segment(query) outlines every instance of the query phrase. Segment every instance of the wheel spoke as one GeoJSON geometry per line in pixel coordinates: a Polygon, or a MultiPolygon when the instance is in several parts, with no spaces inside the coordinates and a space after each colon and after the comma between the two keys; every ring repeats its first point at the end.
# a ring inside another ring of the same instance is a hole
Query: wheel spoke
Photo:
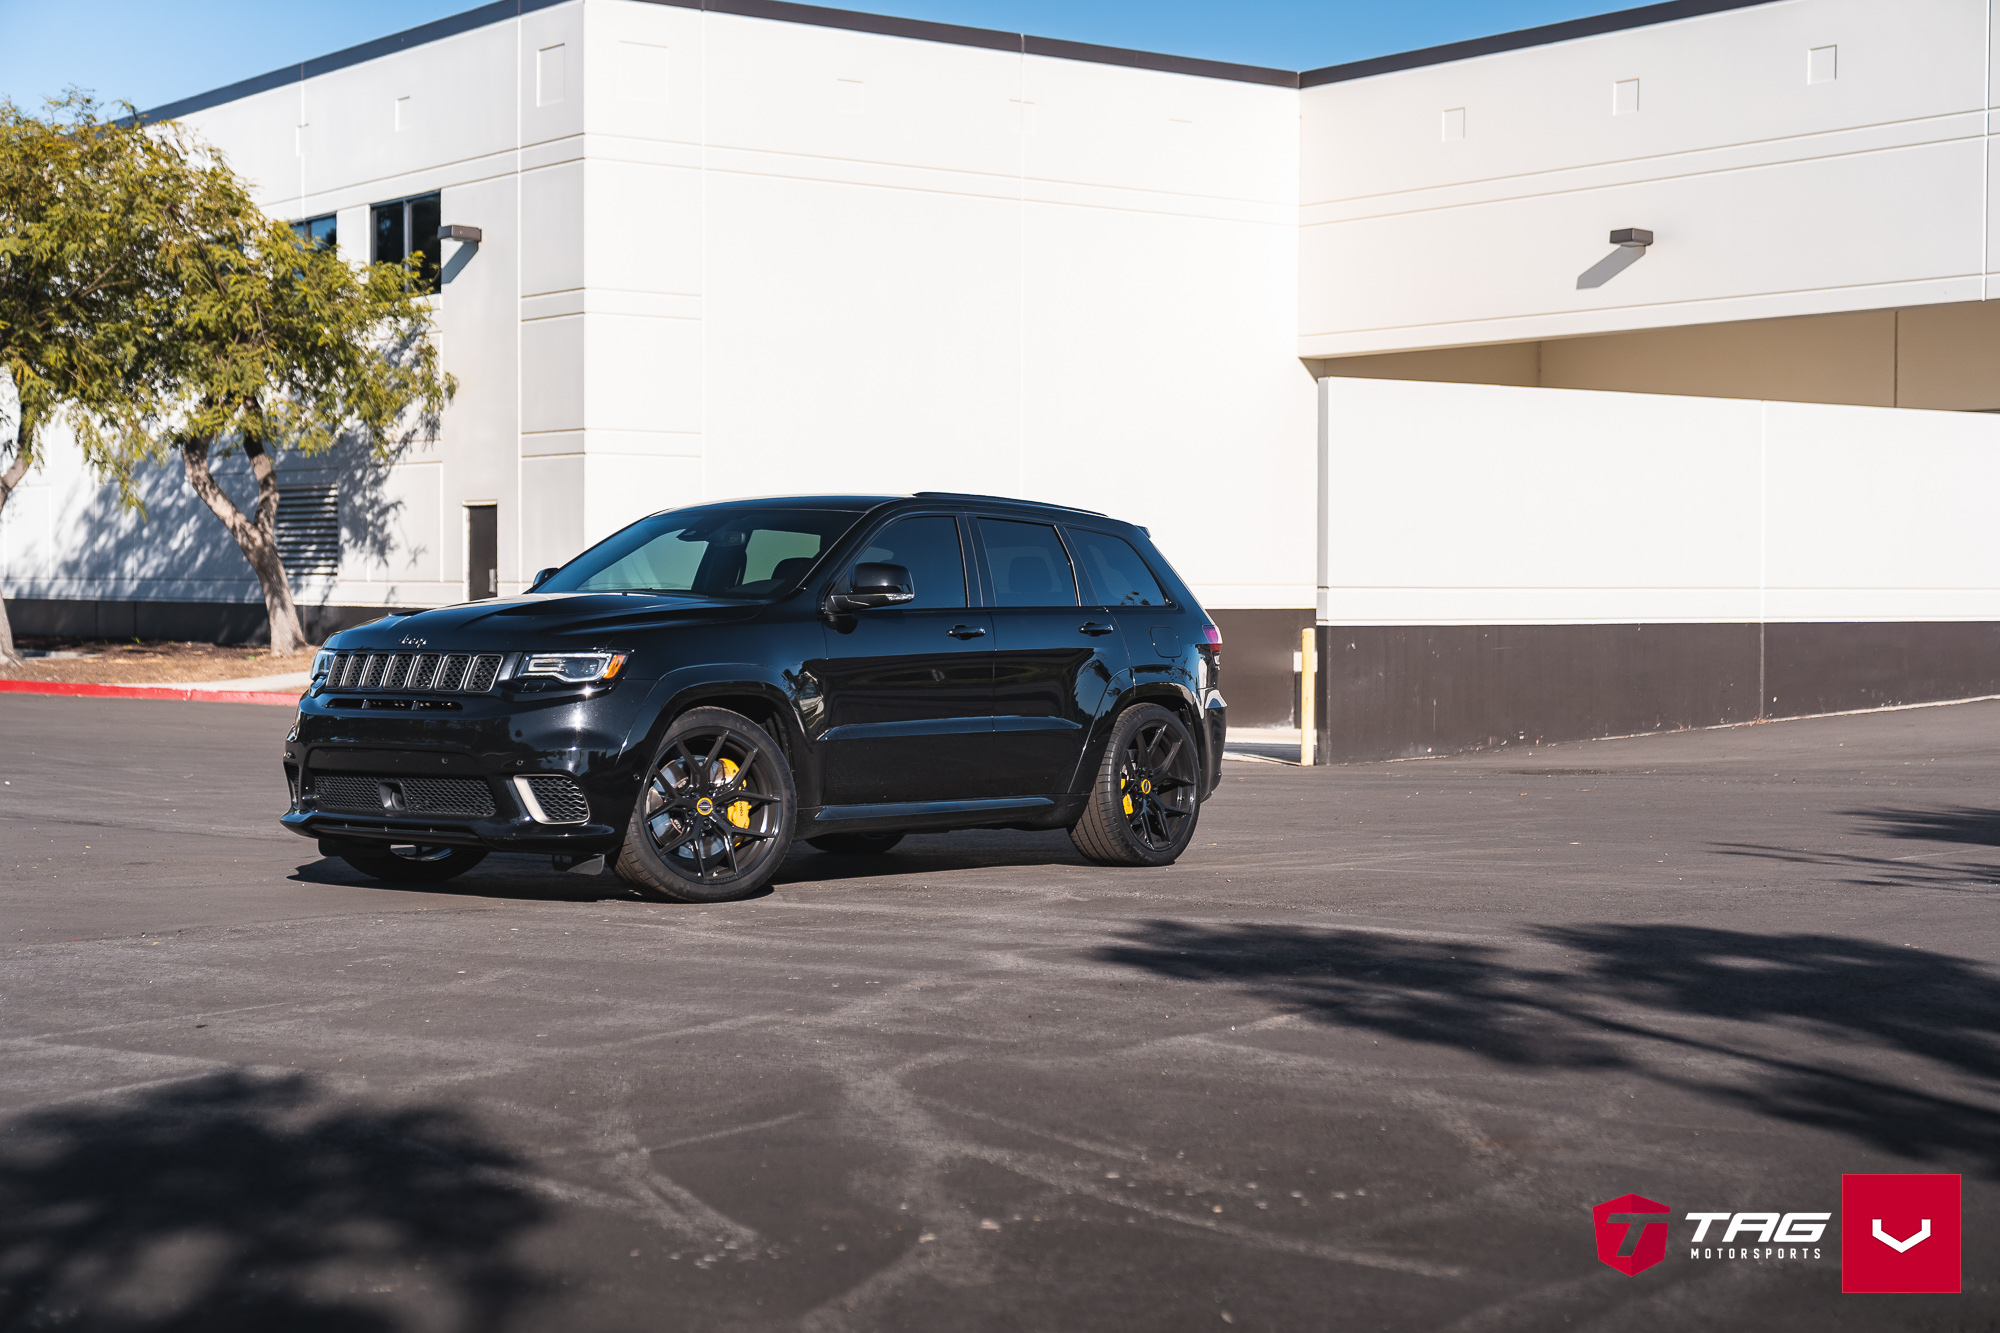
{"type": "Polygon", "coordinates": [[[758,752],[753,748],[740,760],[736,775],[716,787],[716,795],[723,795],[741,789],[743,783],[749,779],[751,773],[752,765],[758,757],[758,752]]]}
{"type": "Polygon", "coordinates": [[[653,831],[659,850],[663,855],[673,852],[688,842],[695,834],[695,827],[691,825],[671,841],[662,841],[663,831],[659,830],[651,830],[651,824],[648,829],[653,831]]]}
{"type": "Polygon", "coordinates": [[[690,851],[695,862],[697,878],[706,879],[708,872],[707,863],[703,848],[706,838],[706,820],[697,817],[694,822],[694,832],[690,846],[690,851]]]}
{"type": "MultiPolygon", "coordinates": [[[[1173,737],[1171,747],[1165,756],[1156,766],[1156,770],[1166,770],[1171,769],[1182,748],[1182,743],[1179,737],[1173,737]]],[[[1162,734],[1166,734],[1163,727],[1162,734]]]]}
{"type": "Polygon", "coordinates": [[[720,839],[722,850],[727,861],[729,871],[733,874],[740,873],[740,867],[735,856],[735,838],[726,832],[720,839]]]}

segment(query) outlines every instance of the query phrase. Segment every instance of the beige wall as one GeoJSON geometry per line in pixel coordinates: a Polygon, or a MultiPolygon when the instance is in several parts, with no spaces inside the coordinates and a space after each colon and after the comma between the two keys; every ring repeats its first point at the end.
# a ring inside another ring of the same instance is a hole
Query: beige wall
{"type": "Polygon", "coordinates": [[[1326,359],[1308,363],[1322,376],[1546,387],[1830,404],[1984,411],[2000,411],[2000,302],[1971,303],[1679,327],[1565,339],[1326,359]]]}

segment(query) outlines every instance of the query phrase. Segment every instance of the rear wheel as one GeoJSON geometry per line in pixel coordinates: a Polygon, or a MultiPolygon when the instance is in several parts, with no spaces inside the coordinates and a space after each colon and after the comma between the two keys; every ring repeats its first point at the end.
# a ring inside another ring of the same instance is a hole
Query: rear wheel
{"type": "Polygon", "coordinates": [[[467,872],[486,858],[488,852],[484,849],[436,845],[383,845],[379,851],[342,851],[338,856],[355,869],[374,878],[391,882],[418,883],[442,882],[467,872]]]}
{"type": "Polygon", "coordinates": [[[858,833],[832,834],[807,840],[810,846],[827,853],[853,856],[882,854],[891,850],[903,840],[904,834],[900,832],[883,833],[858,833]]]}
{"type": "Polygon", "coordinates": [[[1198,753],[1191,733],[1176,714],[1158,705],[1142,704],[1127,709],[1116,719],[1082,818],[1069,830],[1074,844],[1089,860],[1108,865],[1164,865],[1174,862],[1191,840],[1198,817],[1198,753]]]}
{"type": "Polygon", "coordinates": [[[697,708],[675,720],[657,750],[616,861],[617,874],[643,892],[672,901],[710,903],[746,897],[768,882],[792,844],[797,801],[792,775],[776,739],[748,718],[722,708],[697,708]]]}

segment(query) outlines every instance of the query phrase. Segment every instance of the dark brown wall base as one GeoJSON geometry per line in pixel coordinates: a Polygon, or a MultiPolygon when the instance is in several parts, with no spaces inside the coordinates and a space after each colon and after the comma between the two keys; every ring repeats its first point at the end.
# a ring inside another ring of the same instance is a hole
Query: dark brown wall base
{"type": "Polygon", "coordinates": [[[1296,726],[1297,679],[1292,662],[1301,645],[1301,631],[1313,624],[1313,612],[1308,609],[1249,609],[1245,610],[1211,610],[1210,616],[1222,634],[1221,682],[1232,726],[1296,726]]]}
{"type": "Polygon", "coordinates": [[[1497,626],[1326,627],[1320,628],[1319,748],[1323,763],[1379,760],[1749,721],[2000,693],[2000,623],[1902,622],[1886,623],[1497,626]],[[1765,706],[1757,708],[1761,677],[1765,706]]]}
{"type": "MultiPolygon", "coordinates": [[[[269,642],[269,626],[262,604],[140,601],[97,601],[19,598],[4,601],[14,635],[25,636],[194,641],[230,645],[269,642]]],[[[301,617],[307,636],[316,643],[342,629],[380,618],[385,609],[377,607],[300,607],[301,617]]]]}

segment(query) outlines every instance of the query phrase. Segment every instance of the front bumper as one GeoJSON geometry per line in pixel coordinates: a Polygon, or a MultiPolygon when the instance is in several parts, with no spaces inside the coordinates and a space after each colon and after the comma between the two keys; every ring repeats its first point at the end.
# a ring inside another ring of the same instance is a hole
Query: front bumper
{"type": "Polygon", "coordinates": [[[637,797],[644,763],[625,749],[652,682],[627,679],[608,689],[510,693],[464,699],[449,713],[358,709],[322,695],[307,695],[284,751],[284,766],[294,801],[280,823],[301,836],[337,842],[423,843],[564,856],[586,856],[615,849],[637,797]],[[458,787],[483,786],[490,812],[441,813],[419,808],[357,811],[351,798],[327,809],[319,778],[374,779],[401,792],[404,779],[455,781],[458,787]],[[571,779],[589,804],[583,822],[553,823],[538,821],[513,778],[558,775],[571,779]]]}

